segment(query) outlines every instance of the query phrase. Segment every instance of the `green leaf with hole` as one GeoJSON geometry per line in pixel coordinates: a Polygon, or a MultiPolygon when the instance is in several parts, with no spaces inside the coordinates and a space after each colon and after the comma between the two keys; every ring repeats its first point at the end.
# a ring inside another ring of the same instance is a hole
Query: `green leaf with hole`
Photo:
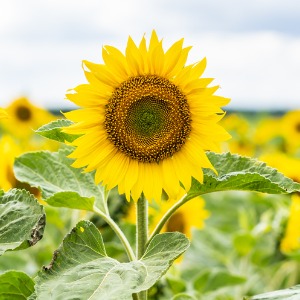
{"type": "Polygon", "coordinates": [[[211,152],[206,153],[210,161],[219,174],[215,174],[212,170],[204,169],[204,180],[203,184],[193,179],[192,186],[187,197],[190,199],[202,194],[220,191],[238,190],[243,191],[253,191],[274,194],[286,194],[300,191],[300,183],[297,183],[280,173],[275,169],[268,166],[264,163],[252,158],[240,156],[240,155],[228,153],[219,154],[211,152]]]}
{"type": "Polygon", "coordinates": [[[143,257],[139,260],[126,263],[121,263],[114,259],[107,256],[101,235],[97,228],[89,221],[81,221],[64,240],[62,244],[55,253],[52,261],[49,266],[39,273],[36,282],[36,299],[73,299],[74,295],[79,299],[87,299],[94,300],[99,299],[122,300],[132,300],[132,294],[149,289],[168,269],[174,260],[186,250],[189,245],[188,239],[182,233],[165,233],[156,236],[149,245],[143,257]]]}
{"type": "Polygon", "coordinates": [[[286,289],[270,292],[258,295],[251,297],[244,297],[244,300],[299,300],[300,298],[300,285],[296,285],[296,286],[286,289]]]}
{"type": "Polygon", "coordinates": [[[19,157],[15,161],[14,170],[16,178],[20,181],[30,184],[31,186],[39,188],[42,192],[42,196],[48,204],[58,207],[65,207],[92,211],[95,203],[98,208],[104,212],[104,192],[103,187],[94,183],[94,173],[83,173],[82,169],[70,167],[74,160],[66,156],[71,153],[71,149],[63,149],[57,152],[52,152],[46,151],[26,153],[19,157]]]}
{"type": "Polygon", "coordinates": [[[53,121],[45,125],[44,125],[35,131],[36,133],[49,139],[61,142],[72,142],[77,138],[81,135],[76,135],[68,134],[62,131],[64,127],[67,127],[73,124],[73,122],[69,120],[65,119],[59,119],[54,121],[53,121]]]}
{"type": "Polygon", "coordinates": [[[34,291],[34,283],[32,279],[26,274],[22,272],[16,271],[9,271],[0,275],[0,300],[26,300],[34,291]]]}
{"type": "Polygon", "coordinates": [[[0,255],[9,250],[17,250],[29,247],[37,243],[42,238],[45,225],[45,216],[43,208],[37,201],[28,191],[16,189],[12,189],[6,193],[0,190],[0,255]]]}

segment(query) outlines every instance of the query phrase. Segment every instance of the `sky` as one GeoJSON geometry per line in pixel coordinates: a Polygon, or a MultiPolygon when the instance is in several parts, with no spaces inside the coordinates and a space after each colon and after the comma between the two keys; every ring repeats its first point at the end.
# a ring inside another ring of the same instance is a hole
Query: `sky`
{"type": "Polygon", "coordinates": [[[262,110],[266,111],[300,109],[300,0],[254,0],[250,1],[236,0],[127,0],[13,0],[0,2],[0,106],[6,106],[15,98],[26,96],[35,104],[50,109],[66,109],[76,107],[64,98],[67,90],[85,82],[81,64],[83,59],[102,64],[101,49],[103,45],[114,45],[124,52],[129,34],[138,43],[144,34],[149,37],[153,28],[157,31],[159,38],[163,38],[165,49],[183,36],[185,46],[193,46],[188,60],[190,64],[207,57],[207,68],[204,75],[216,79],[212,82],[220,86],[217,94],[233,99],[227,109],[240,110],[262,110]]]}

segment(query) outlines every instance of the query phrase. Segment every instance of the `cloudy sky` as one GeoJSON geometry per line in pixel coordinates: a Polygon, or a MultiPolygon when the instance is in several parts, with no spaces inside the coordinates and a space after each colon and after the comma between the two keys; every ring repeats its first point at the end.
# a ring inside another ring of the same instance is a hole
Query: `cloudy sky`
{"type": "Polygon", "coordinates": [[[138,42],[144,33],[149,37],[152,29],[156,29],[159,36],[164,39],[165,48],[184,36],[186,46],[193,45],[188,62],[194,62],[206,57],[208,61],[206,76],[215,78],[215,83],[221,86],[218,94],[233,98],[229,108],[236,109],[275,110],[280,109],[300,109],[300,0],[254,0],[248,1],[232,0],[111,0],[10,0],[0,2],[0,106],[4,106],[17,97],[25,95],[36,104],[49,108],[71,108],[71,104],[64,98],[66,90],[85,82],[80,62],[84,59],[101,63],[101,47],[106,44],[114,45],[124,50],[129,34],[138,42]]]}

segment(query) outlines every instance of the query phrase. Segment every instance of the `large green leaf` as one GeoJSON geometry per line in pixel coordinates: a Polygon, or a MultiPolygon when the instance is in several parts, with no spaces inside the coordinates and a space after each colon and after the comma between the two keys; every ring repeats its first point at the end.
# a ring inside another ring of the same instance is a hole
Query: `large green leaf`
{"type": "Polygon", "coordinates": [[[229,153],[217,154],[209,151],[207,154],[210,161],[219,174],[217,176],[212,170],[204,169],[204,181],[201,185],[198,181],[193,180],[191,189],[188,193],[188,200],[202,194],[220,191],[238,190],[245,191],[254,191],[272,194],[279,194],[290,193],[300,191],[300,184],[286,177],[275,169],[268,166],[263,162],[251,158],[229,153]]]}
{"type": "Polygon", "coordinates": [[[37,201],[28,191],[16,189],[12,189],[6,193],[0,190],[0,255],[2,255],[5,251],[23,249],[31,246],[37,243],[42,238],[45,224],[45,216],[43,208],[37,201]]]}
{"type": "Polygon", "coordinates": [[[94,202],[96,202],[98,208],[105,212],[104,205],[103,188],[99,185],[95,185],[93,173],[83,173],[81,169],[71,167],[73,160],[66,156],[70,153],[70,149],[63,149],[57,152],[52,152],[46,151],[26,153],[19,157],[15,161],[14,170],[16,178],[20,181],[25,182],[37,188],[41,189],[43,198],[52,206],[65,207],[88,210],[92,211],[93,209],[94,202]]]}
{"type": "Polygon", "coordinates": [[[297,285],[293,287],[287,289],[270,292],[258,295],[251,297],[246,297],[243,299],[248,300],[299,300],[300,298],[300,285],[297,285]]]}
{"type": "Polygon", "coordinates": [[[65,127],[67,127],[74,123],[73,122],[69,120],[65,119],[59,119],[54,121],[53,121],[45,125],[44,125],[35,131],[37,133],[49,139],[55,140],[61,142],[71,142],[75,140],[75,139],[79,137],[79,135],[73,135],[65,133],[61,130],[65,127]]]}
{"type": "Polygon", "coordinates": [[[0,275],[0,300],[26,300],[34,291],[34,283],[32,279],[26,274],[22,272],[16,271],[9,271],[5,273],[0,275]]]}
{"type": "Polygon", "coordinates": [[[101,235],[97,228],[91,222],[85,221],[81,221],[64,240],[61,246],[55,253],[51,264],[38,274],[36,286],[36,295],[37,299],[74,299],[75,294],[77,299],[87,299],[94,300],[98,299],[117,300],[132,300],[132,294],[148,289],[166,272],[173,261],[189,247],[189,240],[182,233],[166,233],[156,236],[150,244],[141,260],[134,261],[127,263],[121,263],[107,256],[101,235]]]}

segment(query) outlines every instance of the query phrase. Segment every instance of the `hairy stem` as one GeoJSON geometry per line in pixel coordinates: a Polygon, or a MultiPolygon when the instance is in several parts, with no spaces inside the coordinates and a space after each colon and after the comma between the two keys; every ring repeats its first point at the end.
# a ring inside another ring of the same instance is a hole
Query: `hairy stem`
{"type": "MultiPolygon", "coordinates": [[[[138,201],[137,200],[136,215],[136,223],[137,227],[136,232],[136,247],[137,245],[136,254],[137,258],[139,259],[143,256],[146,249],[146,247],[148,236],[148,203],[143,194],[142,194],[138,201]]],[[[147,300],[147,291],[143,291],[139,293],[138,294],[138,299],[141,300],[147,300]]]]}

